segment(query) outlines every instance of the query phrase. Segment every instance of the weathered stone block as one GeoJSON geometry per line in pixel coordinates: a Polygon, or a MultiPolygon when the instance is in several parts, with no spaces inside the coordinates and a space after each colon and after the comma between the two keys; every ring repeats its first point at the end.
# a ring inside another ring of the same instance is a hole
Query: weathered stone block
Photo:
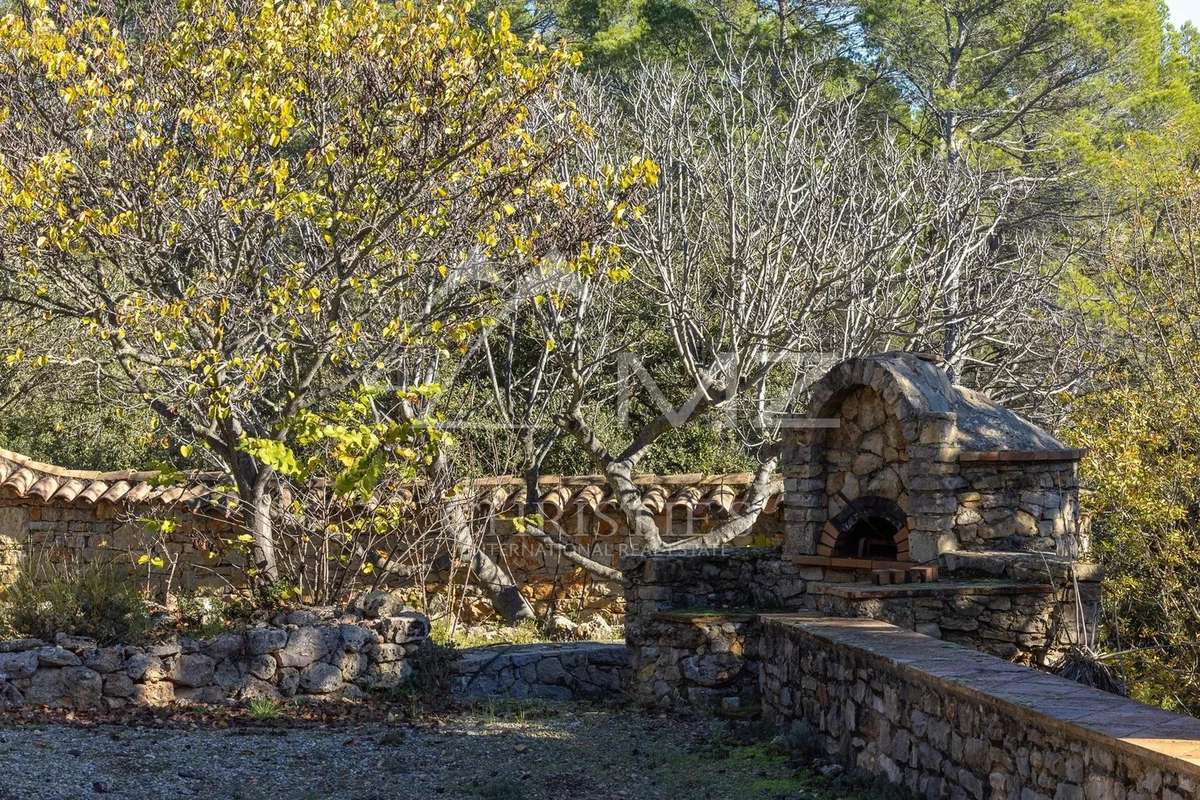
{"type": "Polygon", "coordinates": [[[310,626],[295,629],[289,634],[286,646],[277,653],[277,660],[281,666],[301,669],[326,656],[329,651],[328,644],[321,630],[315,627],[310,626]]]}
{"type": "Polygon", "coordinates": [[[214,680],[215,664],[212,658],[198,653],[180,655],[175,661],[168,675],[169,680],[178,686],[195,688],[212,684],[214,680]]]}
{"type": "Polygon", "coordinates": [[[37,670],[29,680],[29,684],[24,693],[26,702],[31,705],[40,705],[56,707],[67,705],[66,701],[61,668],[44,667],[37,670]]]}
{"type": "Polygon", "coordinates": [[[261,654],[250,658],[246,663],[245,670],[249,674],[263,681],[270,681],[276,673],[277,669],[277,664],[275,658],[268,654],[261,654]]]}
{"type": "Polygon", "coordinates": [[[81,659],[71,651],[59,646],[49,646],[40,648],[36,652],[40,666],[54,667],[77,666],[82,664],[81,659]]]}
{"type": "Polygon", "coordinates": [[[124,648],[120,646],[112,646],[93,650],[84,654],[83,661],[84,665],[101,673],[111,673],[121,669],[124,662],[124,648]]]}
{"type": "Polygon", "coordinates": [[[223,703],[227,698],[224,690],[220,686],[211,685],[198,687],[176,687],[173,701],[182,703],[215,705],[223,703]]]}
{"type": "Polygon", "coordinates": [[[124,672],[114,672],[103,677],[103,694],[106,696],[122,698],[129,698],[133,696],[135,692],[135,685],[133,680],[124,672]]]}
{"type": "Polygon", "coordinates": [[[246,638],[240,633],[227,632],[223,633],[204,643],[201,648],[201,652],[213,660],[218,662],[241,654],[246,648],[246,638]]]}
{"type": "Polygon", "coordinates": [[[136,653],[128,658],[125,664],[125,670],[129,677],[135,681],[144,682],[152,682],[161,680],[166,677],[166,669],[160,658],[143,653],[136,653]]]}
{"type": "Polygon", "coordinates": [[[278,628],[265,627],[252,629],[246,632],[247,652],[251,655],[261,655],[281,651],[288,643],[288,631],[278,628]]]}
{"type": "Polygon", "coordinates": [[[313,694],[327,694],[335,691],[341,687],[343,682],[341,669],[331,664],[321,663],[314,663],[303,669],[300,674],[299,686],[302,691],[313,694]]]}
{"type": "Polygon", "coordinates": [[[373,690],[382,690],[391,689],[404,684],[412,675],[412,666],[406,661],[397,661],[382,663],[373,663],[369,668],[363,682],[364,687],[373,690]]]}
{"type": "Polygon", "coordinates": [[[276,684],[280,693],[285,697],[293,697],[297,692],[299,687],[300,675],[300,670],[290,667],[283,667],[278,670],[276,684]]]}
{"type": "Polygon", "coordinates": [[[103,681],[101,676],[98,672],[83,666],[69,666],[61,669],[60,674],[60,679],[64,695],[67,701],[73,708],[82,710],[98,708],[101,704],[103,681]]]}
{"type": "Polygon", "coordinates": [[[23,694],[14,684],[3,681],[0,681],[0,711],[13,710],[25,705],[25,699],[23,694]]]}
{"type": "Polygon", "coordinates": [[[682,674],[686,680],[704,687],[715,687],[727,685],[735,679],[741,671],[745,663],[742,658],[727,652],[688,656],[681,661],[682,674]]]}
{"type": "Polygon", "coordinates": [[[12,653],[0,653],[0,672],[6,675],[9,680],[22,679],[31,677],[37,669],[39,664],[39,660],[36,650],[12,653]]]}

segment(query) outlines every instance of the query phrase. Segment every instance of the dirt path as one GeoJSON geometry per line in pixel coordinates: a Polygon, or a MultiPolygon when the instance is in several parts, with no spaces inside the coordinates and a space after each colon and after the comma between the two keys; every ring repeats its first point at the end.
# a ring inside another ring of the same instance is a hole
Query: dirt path
{"type": "Polygon", "coordinates": [[[723,723],[653,716],[631,711],[593,710],[569,706],[538,706],[480,710],[433,719],[416,725],[377,723],[329,727],[230,728],[200,727],[193,729],[110,726],[38,725],[0,717],[0,800],[51,800],[83,798],[276,798],[280,800],[442,798],[496,800],[639,800],[775,798],[827,800],[860,795],[833,790],[827,781],[797,768],[762,744],[734,744],[723,723]]]}

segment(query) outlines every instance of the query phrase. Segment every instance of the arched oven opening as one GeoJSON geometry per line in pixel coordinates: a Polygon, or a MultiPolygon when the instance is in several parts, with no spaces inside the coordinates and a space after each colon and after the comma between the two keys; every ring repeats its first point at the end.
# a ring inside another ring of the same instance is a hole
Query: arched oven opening
{"type": "Polygon", "coordinates": [[[908,534],[905,514],[894,501],[880,497],[863,497],[850,502],[829,524],[824,542],[825,555],[841,558],[863,559],[877,561],[909,561],[908,534]]]}
{"type": "Polygon", "coordinates": [[[862,558],[884,560],[897,560],[897,546],[893,537],[899,529],[893,521],[884,516],[869,516],[861,519],[839,536],[833,552],[834,557],[862,558]]]}

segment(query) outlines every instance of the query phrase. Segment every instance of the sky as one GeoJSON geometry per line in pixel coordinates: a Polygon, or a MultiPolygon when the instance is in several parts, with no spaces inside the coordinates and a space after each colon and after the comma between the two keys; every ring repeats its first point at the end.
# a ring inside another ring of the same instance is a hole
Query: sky
{"type": "Polygon", "coordinates": [[[1166,0],[1171,14],[1172,21],[1177,25],[1189,20],[1200,28],[1200,0],[1166,0]]]}

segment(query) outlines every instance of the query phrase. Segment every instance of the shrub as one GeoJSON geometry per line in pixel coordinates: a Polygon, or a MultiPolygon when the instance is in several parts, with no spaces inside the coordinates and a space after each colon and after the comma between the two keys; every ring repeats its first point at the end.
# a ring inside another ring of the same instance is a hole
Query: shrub
{"type": "Polygon", "coordinates": [[[191,592],[181,592],[175,596],[175,611],[180,632],[196,638],[207,639],[232,629],[248,626],[255,618],[256,613],[269,613],[272,609],[258,609],[252,599],[223,590],[212,588],[202,588],[191,592]]]}
{"type": "Polygon", "coordinates": [[[418,717],[427,710],[444,708],[450,700],[454,673],[454,665],[460,655],[453,644],[445,645],[425,640],[408,658],[413,669],[410,677],[401,685],[384,691],[384,696],[388,701],[397,705],[399,711],[410,719],[418,717]]]}
{"type": "Polygon", "coordinates": [[[0,597],[0,614],[6,627],[16,634],[49,640],[58,632],[94,638],[101,644],[132,643],[142,640],[152,625],[147,606],[139,590],[124,576],[108,565],[44,565],[25,569],[0,597]]]}

